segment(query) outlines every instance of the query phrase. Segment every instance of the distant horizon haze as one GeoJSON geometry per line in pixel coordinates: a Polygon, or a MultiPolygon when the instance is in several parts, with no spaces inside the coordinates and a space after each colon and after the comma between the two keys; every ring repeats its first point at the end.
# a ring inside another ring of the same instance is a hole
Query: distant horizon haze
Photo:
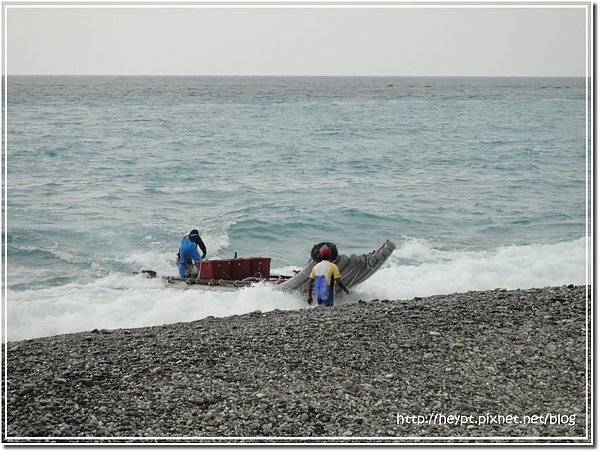
{"type": "Polygon", "coordinates": [[[3,3],[5,36],[4,73],[10,75],[223,76],[420,77],[589,77],[592,69],[592,2],[542,4],[527,2],[504,4],[381,4],[377,5],[311,4],[281,5],[219,4],[171,5],[115,4],[101,5],[85,2],[58,5],[18,2],[3,3]]]}
{"type": "Polygon", "coordinates": [[[586,79],[585,75],[580,76],[574,75],[545,75],[541,76],[533,75],[528,75],[524,76],[518,75],[480,75],[476,76],[464,75],[356,75],[308,75],[266,74],[259,75],[239,74],[216,74],[212,75],[200,74],[27,74],[14,73],[4,75],[7,77],[88,77],[93,78],[112,77],[149,78],[153,77],[190,78],[300,78],[368,78],[399,79],[403,78],[410,79],[450,79],[454,78],[475,79],[497,78],[520,79],[586,79]]]}

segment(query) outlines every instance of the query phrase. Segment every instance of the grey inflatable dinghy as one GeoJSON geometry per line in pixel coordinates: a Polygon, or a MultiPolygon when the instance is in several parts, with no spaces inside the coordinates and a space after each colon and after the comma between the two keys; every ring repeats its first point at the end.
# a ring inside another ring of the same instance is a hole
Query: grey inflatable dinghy
{"type": "MultiPolygon", "coordinates": [[[[343,283],[348,289],[363,282],[378,270],[386,261],[395,249],[395,244],[387,239],[378,249],[371,252],[358,255],[352,254],[349,256],[342,254],[337,257],[334,262],[339,268],[343,283]]],[[[318,262],[311,257],[310,261],[306,265],[302,270],[292,277],[276,285],[276,288],[287,291],[295,291],[308,292],[309,276],[314,266],[318,262]]],[[[336,285],[336,290],[340,289],[336,285]]]]}

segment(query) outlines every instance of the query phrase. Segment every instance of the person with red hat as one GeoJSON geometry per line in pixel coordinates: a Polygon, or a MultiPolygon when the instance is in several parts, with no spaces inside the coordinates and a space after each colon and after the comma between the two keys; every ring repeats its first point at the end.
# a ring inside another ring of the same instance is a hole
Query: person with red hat
{"type": "Polygon", "coordinates": [[[309,284],[308,303],[312,305],[313,299],[313,288],[316,288],[316,292],[318,305],[329,306],[334,306],[334,280],[338,286],[348,294],[349,292],[341,280],[341,275],[336,264],[331,262],[332,256],[331,250],[327,247],[323,247],[320,252],[322,260],[313,267],[310,275],[309,284]]]}

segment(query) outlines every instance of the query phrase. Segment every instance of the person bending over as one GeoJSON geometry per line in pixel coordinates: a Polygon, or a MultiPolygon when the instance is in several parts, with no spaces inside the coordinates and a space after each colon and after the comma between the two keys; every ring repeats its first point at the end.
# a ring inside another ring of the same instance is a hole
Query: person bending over
{"type": "Polygon", "coordinates": [[[197,281],[200,279],[201,267],[202,259],[204,259],[207,253],[205,245],[201,238],[197,229],[194,229],[182,239],[179,248],[176,261],[178,265],[179,277],[184,278],[188,269],[190,268],[192,264],[196,266],[198,272],[197,281]],[[203,253],[201,257],[197,247],[199,247],[203,253]]]}

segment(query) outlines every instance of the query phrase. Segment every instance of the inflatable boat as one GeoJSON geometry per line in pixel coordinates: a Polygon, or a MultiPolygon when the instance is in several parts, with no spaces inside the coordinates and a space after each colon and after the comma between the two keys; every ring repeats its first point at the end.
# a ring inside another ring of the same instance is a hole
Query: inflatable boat
{"type": "MultiPolygon", "coordinates": [[[[380,247],[372,251],[359,255],[355,254],[347,255],[338,253],[336,245],[330,242],[322,242],[314,245],[311,251],[311,258],[303,268],[292,275],[280,275],[272,274],[270,268],[270,257],[258,257],[203,260],[200,272],[200,279],[198,279],[195,267],[191,265],[189,273],[183,278],[168,276],[160,276],[169,283],[176,286],[223,290],[234,290],[260,283],[271,284],[276,290],[308,292],[309,276],[314,266],[320,259],[320,250],[324,247],[328,247],[332,252],[332,261],[338,266],[344,285],[348,288],[358,285],[367,279],[379,269],[384,264],[395,249],[395,244],[387,239],[380,247]]],[[[157,272],[150,270],[142,270],[141,273],[151,278],[159,278],[157,272]]]]}

